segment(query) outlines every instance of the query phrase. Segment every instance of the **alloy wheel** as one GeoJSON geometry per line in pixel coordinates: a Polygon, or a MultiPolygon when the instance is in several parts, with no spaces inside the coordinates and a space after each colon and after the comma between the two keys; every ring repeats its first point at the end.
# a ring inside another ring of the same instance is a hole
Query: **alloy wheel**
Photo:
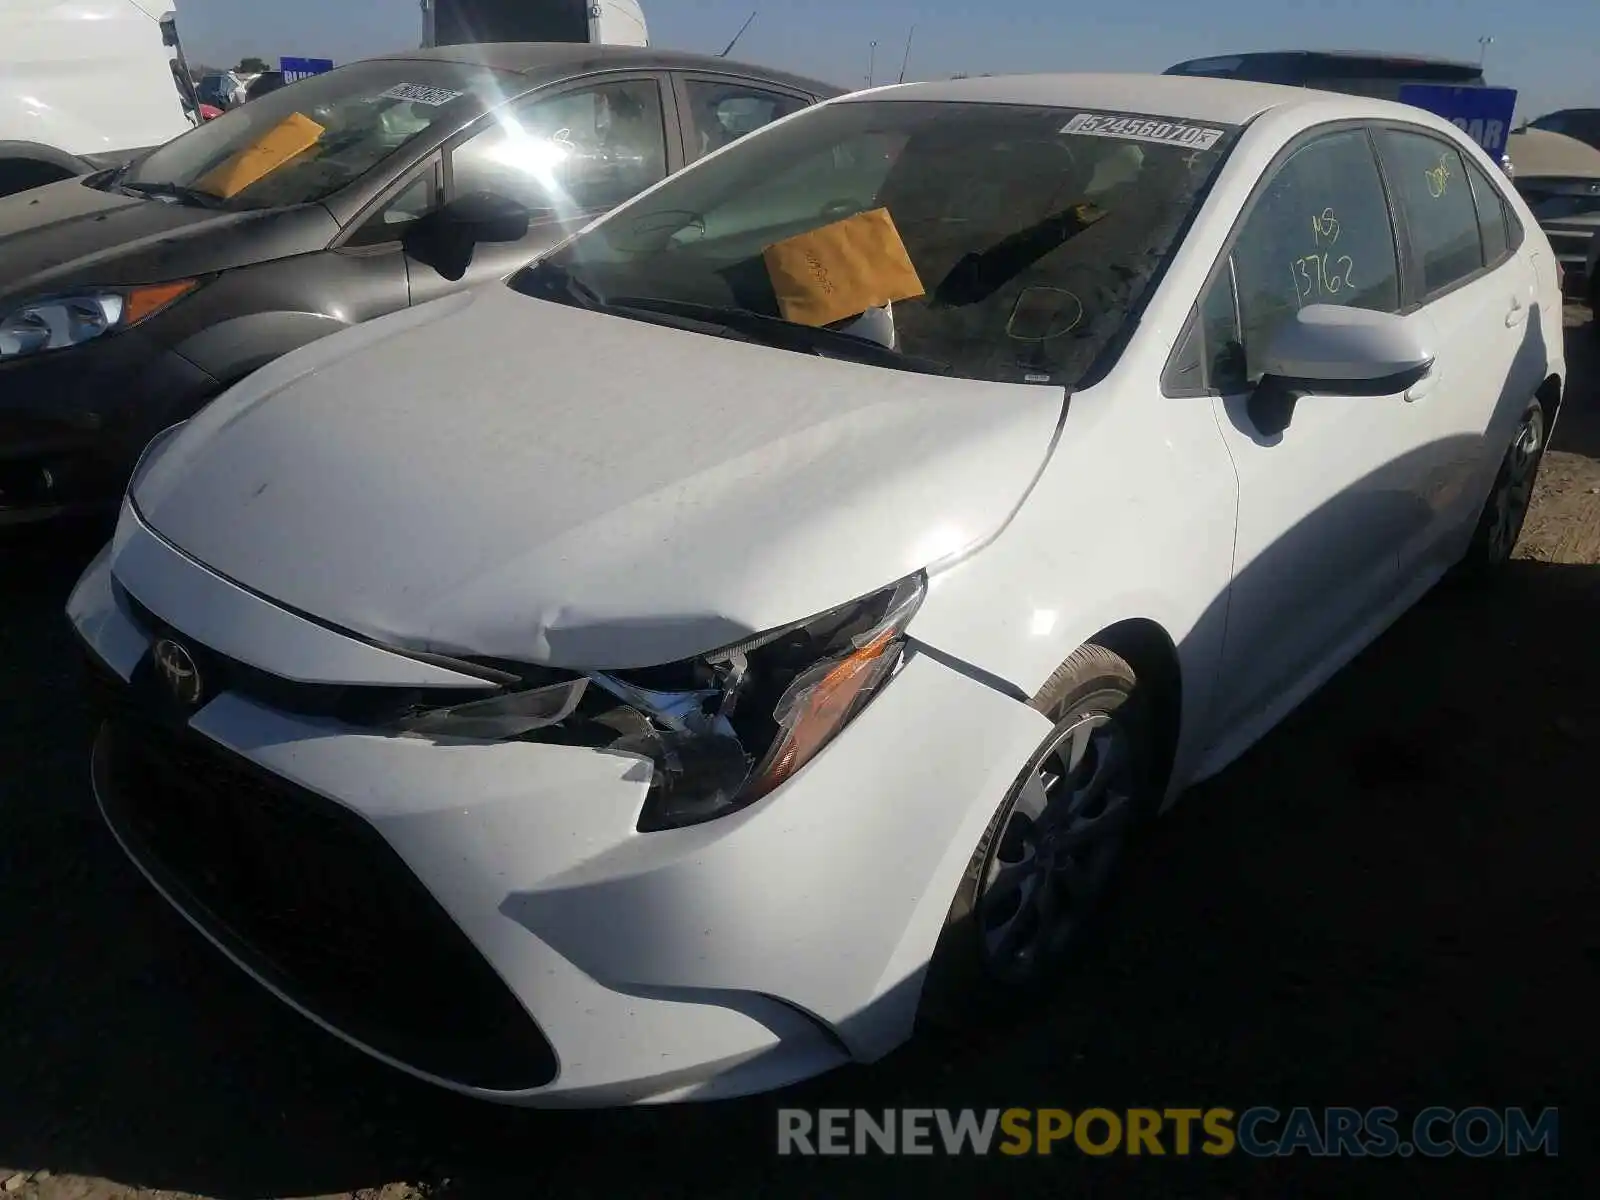
{"type": "Polygon", "coordinates": [[[1107,890],[1133,822],[1135,792],[1132,749],[1126,730],[1113,714],[1089,713],[1073,717],[1055,730],[1022,780],[987,861],[976,911],[984,961],[991,973],[1008,982],[1027,982],[1068,949],[1107,890]]]}

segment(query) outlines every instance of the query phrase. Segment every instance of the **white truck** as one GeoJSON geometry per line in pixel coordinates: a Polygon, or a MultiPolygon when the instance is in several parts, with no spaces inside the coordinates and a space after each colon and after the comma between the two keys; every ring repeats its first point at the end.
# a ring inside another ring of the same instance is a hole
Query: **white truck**
{"type": "Polygon", "coordinates": [[[0,196],[126,160],[138,151],[160,145],[190,128],[197,104],[177,40],[172,0],[0,0],[0,196]]]}
{"type": "Polygon", "coordinates": [[[611,45],[648,46],[648,29],[638,0],[422,0],[424,47],[480,42],[586,42],[611,45]]]}

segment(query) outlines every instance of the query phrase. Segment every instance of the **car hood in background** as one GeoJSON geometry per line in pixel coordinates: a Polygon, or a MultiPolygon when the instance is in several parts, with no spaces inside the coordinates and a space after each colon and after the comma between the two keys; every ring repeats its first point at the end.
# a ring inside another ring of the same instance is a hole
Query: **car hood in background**
{"type": "Polygon", "coordinates": [[[332,216],[318,204],[291,209],[235,213],[103,191],[73,179],[0,198],[0,298],[20,298],[76,286],[143,284],[206,274],[324,247],[338,230],[332,216]]]}
{"type": "Polygon", "coordinates": [[[132,501],[154,530],[215,571],[284,605],[398,648],[592,669],[656,665],[827,610],[994,536],[1025,497],[1049,453],[1065,407],[1062,389],[949,379],[831,360],[565,307],[495,285],[371,322],[280,359],[215,401],[159,448],[132,485],[132,501]]]}

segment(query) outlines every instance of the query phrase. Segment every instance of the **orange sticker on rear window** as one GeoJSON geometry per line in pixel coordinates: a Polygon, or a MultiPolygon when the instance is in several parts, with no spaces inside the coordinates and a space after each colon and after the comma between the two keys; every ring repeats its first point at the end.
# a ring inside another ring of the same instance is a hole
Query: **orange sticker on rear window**
{"type": "Polygon", "coordinates": [[[818,328],[893,302],[920,297],[926,292],[887,209],[881,208],[858,214],[767,246],[764,258],[783,319],[818,328]]]}
{"type": "Polygon", "coordinates": [[[225,199],[235,196],[316,144],[325,131],[324,127],[302,114],[295,113],[270,129],[253,143],[210,172],[197,183],[197,188],[225,199]]]}

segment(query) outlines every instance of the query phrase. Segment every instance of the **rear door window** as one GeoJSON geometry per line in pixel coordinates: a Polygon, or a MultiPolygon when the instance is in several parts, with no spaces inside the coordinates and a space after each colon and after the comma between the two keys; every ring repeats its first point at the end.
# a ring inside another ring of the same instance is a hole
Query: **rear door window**
{"type": "Polygon", "coordinates": [[[1419,261],[1424,296],[1432,297],[1484,268],[1484,254],[1472,188],[1462,156],[1453,144],[1428,134],[1388,128],[1377,130],[1377,139],[1389,185],[1404,216],[1410,240],[1419,261]]]}

